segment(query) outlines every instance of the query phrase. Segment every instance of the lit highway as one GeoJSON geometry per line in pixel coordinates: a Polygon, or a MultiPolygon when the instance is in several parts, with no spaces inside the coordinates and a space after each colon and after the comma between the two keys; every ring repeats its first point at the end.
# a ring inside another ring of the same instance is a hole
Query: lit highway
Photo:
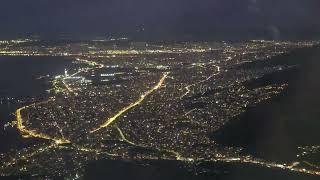
{"type": "Polygon", "coordinates": [[[91,131],[90,133],[93,133],[107,127],[116,120],[117,120],[117,118],[128,111],[136,106],[137,106],[143,102],[145,98],[161,87],[165,80],[169,74],[170,73],[164,73],[164,74],[158,83],[154,87],[143,94],[140,97],[137,101],[124,108],[121,110],[116,114],[112,117],[108,119],[107,119],[105,123],[99,126],[99,128],[97,128],[91,131]]]}

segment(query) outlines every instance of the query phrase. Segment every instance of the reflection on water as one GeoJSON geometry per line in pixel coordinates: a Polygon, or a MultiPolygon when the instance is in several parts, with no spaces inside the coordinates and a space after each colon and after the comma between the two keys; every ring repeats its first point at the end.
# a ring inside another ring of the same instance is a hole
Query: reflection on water
{"type": "Polygon", "coordinates": [[[72,64],[72,60],[60,57],[18,57],[0,56],[0,145],[1,143],[0,152],[6,152],[12,148],[16,149],[34,141],[35,140],[27,140],[21,141],[21,138],[16,129],[8,127],[4,129],[4,125],[15,118],[13,114],[17,108],[28,102],[37,100],[38,99],[46,98],[47,95],[46,90],[50,88],[50,84],[49,81],[52,76],[63,73],[65,69],[69,69],[72,64]]]}

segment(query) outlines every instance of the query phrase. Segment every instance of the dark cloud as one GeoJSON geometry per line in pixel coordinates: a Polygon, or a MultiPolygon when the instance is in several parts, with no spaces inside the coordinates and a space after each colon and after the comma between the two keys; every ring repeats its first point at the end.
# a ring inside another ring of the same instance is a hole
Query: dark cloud
{"type": "Polygon", "coordinates": [[[317,17],[320,17],[320,11],[317,10],[320,5],[319,0],[200,0],[89,0],[31,0],[27,1],[19,0],[2,0],[0,8],[1,36],[14,36],[18,34],[28,34],[33,33],[50,34],[67,33],[85,36],[117,34],[115,35],[126,34],[133,37],[156,39],[230,39],[257,38],[273,38],[277,39],[296,38],[318,38],[320,30],[320,22],[317,17]]]}

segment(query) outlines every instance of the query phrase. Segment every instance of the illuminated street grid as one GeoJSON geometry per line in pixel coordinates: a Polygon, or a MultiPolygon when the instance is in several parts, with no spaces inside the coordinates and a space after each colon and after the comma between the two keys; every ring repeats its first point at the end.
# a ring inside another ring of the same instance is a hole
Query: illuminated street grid
{"type": "Polygon", "coordinates": [[[314,46],[315,42],[293,42],[251,41],[239,43],[218,42],[212,43],[144,43],[130,42],[125,39],[115,40],[98,40],[57,44],[28,39],[22,40],[0,41],[0,54],[14,56],[58,56],[71,57],[77,65],[63,74],[52,78],[52,87],[49,99],[22,107],[16,111],[16,126],[24,138],[41,138],[49,141],[1,155],[0,175],[28,174],[37,175],[61,175],[69,177],[77,177],[83,175],[83,168],[89,161],[101,159],[130,159],[134,160],[163,159],[184,161],[189,163],[201,161],[243,162],[265,167],[276,168],[310,174],[320,175],[320,168],[314,162],[309,162],[304,158],[313,153],[319,153],[319,146],[299,147],[301,153],[289,164],[281,164],[241,155],[242,148],[222,147],[209,138],[209,134],[219,130],[228,122],[245,111],[246,107],[266,100],[282,92],[289,84],[273,84],[252,88],[246,87],[245,83],[271,73],[287,70],[296,66],[267,64],[271,57],[286,53],[294,49],[314,46]],[[253,62],[265,62],[265,65],[258,68],[247,68],[253,62]]]}

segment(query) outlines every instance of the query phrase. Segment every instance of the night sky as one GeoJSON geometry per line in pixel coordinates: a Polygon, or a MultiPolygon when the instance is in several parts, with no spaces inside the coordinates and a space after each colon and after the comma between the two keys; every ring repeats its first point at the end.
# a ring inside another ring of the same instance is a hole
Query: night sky
{"type": "Polygon", "coordinates": [[[230,40],[264,38],[265,39],[320,39],[320,0],[1,0],[0,9],[0,38],[8,38],[26,35],[38,34],[44,36],[53,37],[60,34],[67,34],[79,37],[85,38],[97,36],[126,36],[137,39],[180,40],[230,40]]]}

